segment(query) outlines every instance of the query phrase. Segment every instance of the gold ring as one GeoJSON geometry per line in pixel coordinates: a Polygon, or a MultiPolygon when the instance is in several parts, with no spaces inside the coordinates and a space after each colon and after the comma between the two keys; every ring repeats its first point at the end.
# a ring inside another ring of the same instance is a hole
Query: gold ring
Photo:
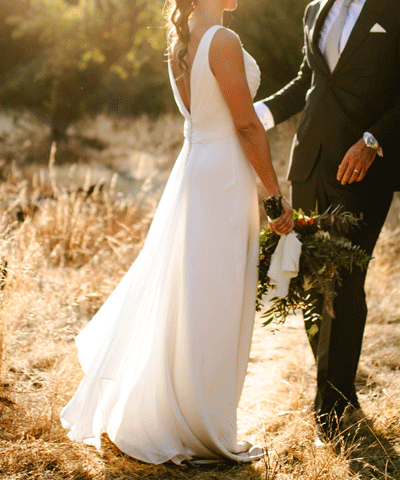
{"type": "Polygon", "coordinates": [[[354,173],[355,172],[359,173],[360,171],[361,170],[354,169],[354,173]]]}

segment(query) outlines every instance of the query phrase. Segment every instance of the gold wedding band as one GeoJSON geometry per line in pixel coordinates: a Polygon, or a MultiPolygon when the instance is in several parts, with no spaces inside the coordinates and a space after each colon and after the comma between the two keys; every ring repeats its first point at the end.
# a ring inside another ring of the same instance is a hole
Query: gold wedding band
{"type": "Polygon", "coordinates": [[[360,171],[361,170],[354,169],[354,173],[355,172],[359,173],[360,171]]]}

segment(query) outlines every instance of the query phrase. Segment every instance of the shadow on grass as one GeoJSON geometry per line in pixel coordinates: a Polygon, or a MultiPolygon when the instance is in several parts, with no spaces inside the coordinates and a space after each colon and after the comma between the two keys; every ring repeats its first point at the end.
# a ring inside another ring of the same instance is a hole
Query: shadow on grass
{"type": "Polygon", "coordinates": [[[348,426],[342,433],[341,439],[337,446],[337,453],[344,454],[348,459],[350,470],[359,475],[360,480],[368,480],[372,479],[387,480],[400,480],[400,457],[390,440],[390,437],[378,432],[374,425],[373,421],[366,417],[363,411],[361,410],[349,418],[346,422],[348,426]]]}
{"type": "Polygon", "coordinates": [[[102,441],[104,469],[104,476],[105,480],[129,479],[164,480],[182,480],[186,479],[201,480],[221,480],[225,479],[234,480],[265,480],[266,477],[264,468],[257,468],[257,464],[251,463],[239,463],[227,460],[217,464],[207,465],[198,465],[190,464],[176,465],[171,462],[160,465],[151,465],[136,460],[123,453],[104,435],[102,441]]]}

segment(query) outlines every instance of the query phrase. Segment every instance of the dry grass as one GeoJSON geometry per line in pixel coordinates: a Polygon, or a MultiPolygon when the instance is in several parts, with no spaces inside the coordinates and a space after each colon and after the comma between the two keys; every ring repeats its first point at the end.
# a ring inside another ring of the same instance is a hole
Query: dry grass
{"type": "MultiPolygon", "coordinates": [[[[58,419],[60,409],[71,397],[82,375],[76,356],[73,338],[107,297],[138,253],[148,229],[160,191],[170,166],[170,160],[156,163],[148,181],[132,179],[135,198],[118,195],[112,175],[100,183],[95,165],[91,167],[80,188],[72,182],[59,183],[54,158],[49,169],[22,169],[16,166],[8,170],[7,177],[0,186],[0,466],[0,478],[10,480],[52,479],[99,480],[141,479],[254,480],[381,480],[400,479],[400,349],[399,232],[392,218],[381,237],[368,279],[370,313],[359,374],[357,379],[363,411],[359,417],[348,419],[348,434],[333,448],[316,449],[313,443],[313,420],[310,407],[313,398],[315,370],[300,319],[294,316],[283,326],[264,329],[257,318],[247,380],[239,410],[239,435],[270,448],[267,458],[252,465],[224,465],[211,469],[166,465],[149,467],[122,454],[105,438],[101,455],[90,447],[70,442],[58,419]]],[[[272,133],[272,149],[278,159],[281,178],[288,145],[290,125],[272,133]]],[[[99,123],[112,141],[112,132],[121,129],[121,144],[126,136],[121,125],[106,127],[108,119],[100,118],[99,123]]],[[[143,139],[150,143],[149,124],[138,124],[129,127],[129,132],[144,130],[143,139]]],[[[162,154],[156,149],[149,153],[155,156],[162,154]]],[[[171,158],[177,147],[171,146],[171,158]]]]}

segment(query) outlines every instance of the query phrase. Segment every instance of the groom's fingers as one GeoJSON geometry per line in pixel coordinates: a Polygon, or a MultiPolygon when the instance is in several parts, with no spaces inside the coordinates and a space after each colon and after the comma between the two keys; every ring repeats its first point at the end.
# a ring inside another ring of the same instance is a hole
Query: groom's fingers
{"type": "Polygon", "coordinates": [[[343,183],[343,181],[346,176],[346,174],[350,165],[350,158],[346,155],[341,163],[338,168],[337,176],[337,180],[343,183]]]}
{"type": "Polygon", "coordinates": [[[365,177],[366,173],[366,169],[364,168],[362,168],[356,180],[358,182],[360,181],[365,177]]]}
{"type": "Polygon", "coordinates": [[[356,163],[355,161],[346,156],[342,163],[339,167],[337,175],[337,179],[343,186],[347,183],[351,184],[356,181],[362,172],[362,167],[359,162],[356,163]]]}
{"type": "Polygon", "coordinates": [[[365,176],[368,169],[374,160],[377,153],[367,147],[362,139],[349,149],[338,168],[337,179],[343,185],[347,183],[360,182],[365,176]]]}
{"type": "Polygon", "coordinates": [[[341,165],[340,164],[337,175],[337,179],[340,183],[341,182],[343,178],[347,168],[347,166],[341,165]]]}
{"type": "Polygon", "coordinates": [[[353,183],[353,182],[361,180],[363,177],[363,169],[361,166],[357,165],[356,165],[353,170],[352,172],[348,183],[353,183]]]}
{"type": "Polygon", "coordinates": [[[342,173],[341,177],[341,181],[340,179],[342,185],[347,184],[345,183],[351,184],[357,181],[361,181],[364,178],[365,174],[365,168],[359,163],[351,162],[351,163],[347,165],[346,170],[342,173]]]}

